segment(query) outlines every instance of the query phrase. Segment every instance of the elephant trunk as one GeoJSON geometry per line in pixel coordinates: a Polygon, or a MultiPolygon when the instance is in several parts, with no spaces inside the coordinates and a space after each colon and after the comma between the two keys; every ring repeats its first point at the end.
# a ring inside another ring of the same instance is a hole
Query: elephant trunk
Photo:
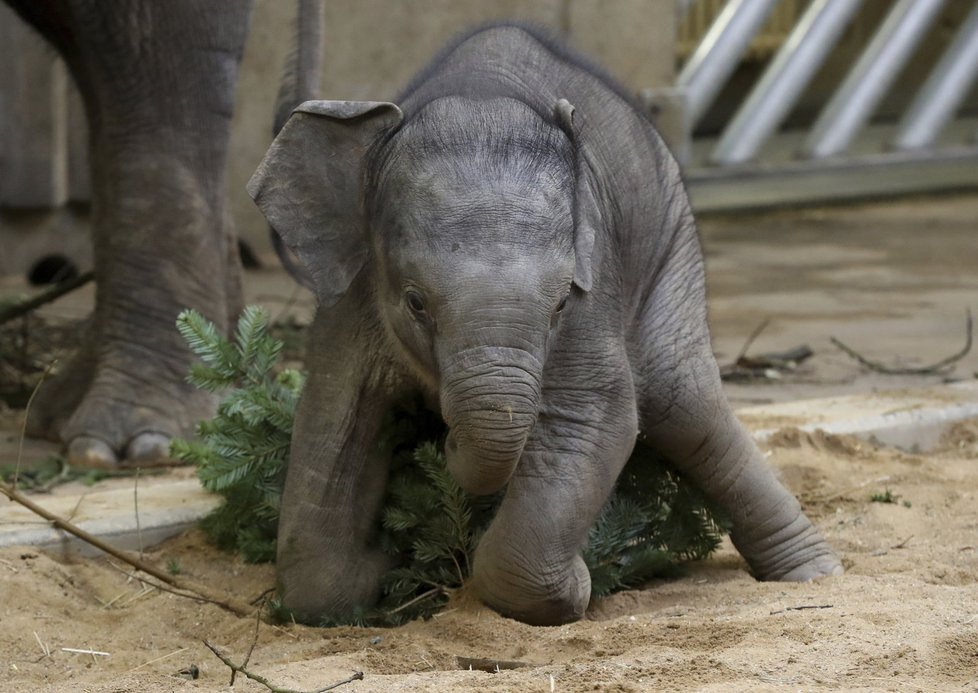
{"type": "Polygon", "coordinates": [[[445,448],[448,469],[462,489],[474,494],[484,495],[498,491],[508,482],[522,453],[525,442],[537,418],[540,398],[542,365],[533,355],[521,349],[498,347],[482,347],[453,354],[442,362],[441,408],[443,416],[450,429],[445,448]]]}

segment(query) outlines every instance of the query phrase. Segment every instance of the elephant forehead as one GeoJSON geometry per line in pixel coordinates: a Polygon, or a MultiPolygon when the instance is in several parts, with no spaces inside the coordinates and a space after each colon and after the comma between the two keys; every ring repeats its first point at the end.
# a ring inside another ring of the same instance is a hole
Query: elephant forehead
{"type": "Polygon", "coordinates": [[[503,289],[495,298],[502,299],[541,293],[548,295],[558,293],[569,285],[573,268],[573,254],[571,248],[561,249],[527,243],[522,244],[490,242],[479,239],[473,242],[453,242],[449,240],[444,243],[406,244],[393,248],[386,265],[390,275],[387,279],[396,285],[406,282],[440,295],[469,295],[477,302],[491,299],[485,290],[491,287],[503,289]]]}
{"type": "Polygon", "coordinates": [[[539,243],[543,238],[553,236],[553,241],[563,239],[570,243],[573,203],[571,191],[548,176],[523,176],[504,173],[496,176],[447,174],[442,170],[422,172],[391,182],[386,203],[381,211],[385,225],[394,228],[401,242],[491,242],[517,244],[539,243]]]}
{"type": "Polygon", "coordinates": [[[453,221],[458,217],[490,220],[517,217],[561,220],[571,214],[574,184],[574,161],[569,141],[561,131],[544,122],[527,106],[511,99],[474,100],[444,97],[428,104],[399,131],[374,162],[374,201],[380,212],[412,219],[412,228],[423,226],[426,220],[453,221]]]}

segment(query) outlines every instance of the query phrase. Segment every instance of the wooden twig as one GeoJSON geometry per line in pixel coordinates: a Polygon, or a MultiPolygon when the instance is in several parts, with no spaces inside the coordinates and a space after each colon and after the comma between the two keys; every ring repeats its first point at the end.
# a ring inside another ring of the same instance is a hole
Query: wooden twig
{"type": "Polygon", "coordinates": [[[136,466],[134,481],[134,513],[137,533],[138,555],[141,560],[144,554],[138,503],[138,485],[140,468],[136,466]]]}
{"type": "MultiPolygon", "coordinates": [[[[244,660],[240,666],[243,668],[247,667],[258,640],[261,621],[262,608],[264,607],[264,600],[257,610],[255,624],[255,629],[253,639],[244,660]]],[[[229,685],[233,688],[237,671],[232,669],[232,672],[229,685]]]]}
{"type": "Polygon", "coordinates": [[[39,389],[48,375],[57,364],[57,360],[53,360],[45,369],[38,382],[35,386],[28,400],[25,408],[24,419],[21,430],[21,434],[18,443],[18,448],[14,473],[12,483],[15,490],[17,485],[22,457],[24,441],[26,437],[26,432],[28,419],[33,401],[39,389]]]}
{"type": "Polygon", "coordinates": [[[107,657],[111,654],[107,652],[98,651],[87,649],[82,649],[67,647],[60,647],[61,651],[78,654],[85,654],[94,656],[98,656],[107,657]]]}
{"type": "Polygon", "coordinates": [[[790,611],[795,611],[819,609],[825,609],[834,608],[834,605],[825,604],[827,605],[803,605],[787,607],[780,610],[770,612],[770,615],[774,615],[790,611]]]}
{"type": "Polygon", "coordinates": [[[0,481],[0,492],[11,500],[25,507],[51,523],[56,527],[73,535],[79,539],[176,589],[190,593],[240,616],[250,616],[253,611],[252,607],[234,598],[224,599],[217,596],[204,586],[189,583],[172,576],[151,564],[129,555],[59,516],[36,504],[23,494],[0,481]]]}
{"type": "Polygon", "coordinates": [[[41,306],[53,301],[70,292],[86,284],[94,279],[94,272],[90,271],[81,274],[71,279],[61,282],[29,299],[0,310],[0,325],[29,313],[41,306]]]}
{"type": "Polygon", "coordinates": [[[456,662],[460,670],[475,670],[484,671],[490,673],[498,673],[503,670],[509,670],[528,667],[532,665],[525,662],[510,660],[498,660],[489,658],[456,656],[456,662]]]}
{"type": "Polygon", "coordinates": [[[181,653],[188,649],[184,647],[170,653],[156,658],[148,661],[129,670],[125,673],[130,673],[138,670],[151,664],[153,664],[181,653]]]}
{"type": "Polygon", "coordinates": [[[864,366],[873,371],[889,375],[928,375],[943,374],[949,371],[954,364],[966,356],[971,351],[973,340],[973,321],[970,309],[966,310],[966,343],[960,351],[937,362],[924,367],[892,367],[869,359],[834,337],[830,337],[830,341],[841,350],[864,366]]]}
{"type": "Polygon", "coordinates": [[[766,328],[770,322],[771,318],[766,316],[754,329],[750,334],[741,349],[734,362],[735,364],[745,357],[750,347],[757,338],[766,328]]]}
{"type": "Polygon", "coordinates": [[[746,355],[754,342],[772,321],[769,317],[761,321],[749,335],[736,357],[733,361],[720,367],[721,378],[725,381],[736,381],[764,379],[769,380],[778,378],[783,374],[795,371],[800,364],[813,356],[815,352],[807,345],[803,344],[785,351],[764,353],[754,356],[746,355]]]}
{"type": "Polygon", "coordinates": [[[36,640],[41,648],[43,654],[43,658],[50,657],[50,650],[48,646],[44,643],[35,631],[33,631],[34,636],[36,640]]]}
{"type": "Polygon", "coordinates": [[[417,603],[436,596],[450,592],[447,587],[439,585],[417,596],[393,609],[386,612],[387,615],[392,615],[401,611],[417,603]]]}
{"type": "Polygon", "coordinates": [[[812,498],[816,502],[824,503],[832,501],[859,490],[871,484],[881,483],[891,481],[892,475],[885,475],[865,481],[857,485],[846,488],[828,495],[812,498]]]}
{"type": "MultiPolygon", "coordinates": [[[[249,678],[264,686],[274,693],[307,693],[293,689],[285,688],[277,686],[271,683],[265,678],[257,674],[250,672],[241,665],[236,665],[225,655],[219,651],[216,647],[206,640],[202,643],[227,666],[235,672],[239,672],[249,678]]],[[[308,693],[322,693],[332,690],[346,684],[359,680],[363,680],[365,674],[361,671],[357,671],[348,678],[343,680],[315,690],[308,693]]]]}
{"type": "MultiPolygon", "coordinates": [[[[125,570],[120,566],[111,561],[107,561],[109,566],[126,576],[129,581],[134,579],[151,589],[158,590],[200,603],[209,603],[214,604],[223,608],[223,603],[194,592],[185,587],[177,588],[155,582],[145,576],[139,577],[133,574],[139,569],[131,571],[125,570]]],[[[102,606],[106,608],[123,596],[125,596],[124,592],[102,606]]],[[[238,615],[246,616],[250,614],[238,614],[234,611],[238,615]]],[[[192,589],[199,589],[195,587],[192,589]]]]}

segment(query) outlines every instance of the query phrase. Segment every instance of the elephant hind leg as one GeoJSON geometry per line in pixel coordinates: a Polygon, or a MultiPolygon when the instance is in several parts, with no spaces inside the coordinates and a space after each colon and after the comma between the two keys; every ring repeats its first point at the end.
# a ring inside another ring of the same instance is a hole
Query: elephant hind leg
{"type": "Polygon", "coordinates": [[[694,481],[727,515],[732,523],[731,539],[759,579],[803,581],[824,575],[842,574],[842,566],[837,556],[803,512],[797,499],[780,483],[725,398],[706,323],[702,268],[698,249],[691,244],[678,250],[690,256],[673,261],[646,305],[638,336],[635,363],[641,429],[651,444],[669,459],[678,471],[694,481]]]}
{"type": "Polygon", "coordinates": [[[164,3],[135,0],[123,3],[96,3],[79,0],[60,0],[47,4],[17,2],[18,10],[60,50],[81,90],[89,122],[92,177],[92,229],[97,288],[93,321],[80,347],[82,355],[66,366],[65,375],[50,381],[34,407],[32,431],[59,437],[66,445],[71,464],[109,468],[127,460],[144,464],[167,456],[170,437],[191,435],[196,421],[213,414],[214,396],[197,391],[184,380],[193,357],[174,327],[180,310],[193,307],[225,330],[240,304],[240,274],[226,208],[226,155],[237,68],[248,27],[249,0],[215,3],[200,0],[176,0],[164,3]]]}

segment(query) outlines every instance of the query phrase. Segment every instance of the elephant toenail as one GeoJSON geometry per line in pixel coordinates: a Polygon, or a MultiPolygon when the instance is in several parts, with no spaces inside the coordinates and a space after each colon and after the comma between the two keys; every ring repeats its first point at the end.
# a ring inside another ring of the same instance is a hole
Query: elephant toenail
{"type": "Polygon", "coordinates": [[[80,436],[71,440],[67,449],[67,457],[69,465],[84,468],[98,468],[109,469],[118,467],[118,457],[107,443],[99,439],[87,436],[80,436]]]}
{"type": "Polygon", "coordinates": [[[167,435],[156,432],[145,432],[137,435],[129,442],[126,451],[126,462],[130,465],[137,463],[150,464],[158,464],[170,459],[169,451],[171,439],[167,435]]]}

